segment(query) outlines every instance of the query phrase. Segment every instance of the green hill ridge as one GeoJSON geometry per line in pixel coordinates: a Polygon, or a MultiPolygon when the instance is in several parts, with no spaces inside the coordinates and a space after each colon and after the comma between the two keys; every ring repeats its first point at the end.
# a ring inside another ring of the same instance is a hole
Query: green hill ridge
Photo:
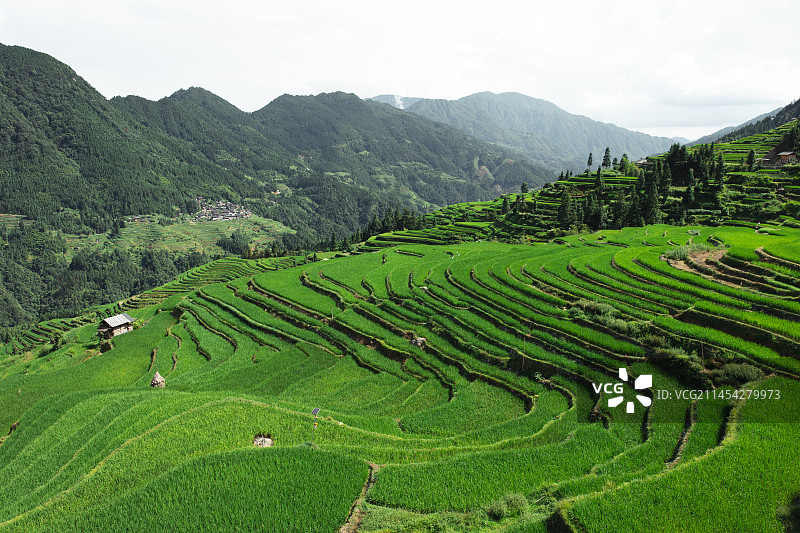
{"type": "Polygon", "coordinates": [[[173,215],[176,210],[191,211],[195,196],[224,199],[256,209],[259,215],[275,219],[302,233],[312,242],[335,231],[351,231],[386,205],[423,209],[459,201],[486,199],[524,179],[541,184],[548,179],[549,173],[501,150],[445,127],[395,110],[384,109],[343,93],[305,97],[284,96],[251,115],[199,87],[181,91],[156,103],[132,96],[107,100],[67,66],[47,55],[19,47],[3,46],[0,73],[0,105],[3,109],[0,172],[0,211],[23,215],[75,233],[87,228],[106,232],[122,215],[153,214],[173,215]],[[345,201],[353,216],[344,217],[333,208],[345,201]],[[338,198],[330,198],[331,189],[337,189],[338,198]]]}

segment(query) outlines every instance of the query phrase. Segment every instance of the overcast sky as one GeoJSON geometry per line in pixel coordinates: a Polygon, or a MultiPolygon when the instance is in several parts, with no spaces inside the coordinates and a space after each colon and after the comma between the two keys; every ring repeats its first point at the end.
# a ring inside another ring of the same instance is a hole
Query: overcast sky
{"type": "Polygon", "coordinates": [[[133,94],[156,100],[190,86],[204,87],[246,111],[256,111],[281,94],[312,94],[341,90],[367,97],[383,94],[455,99],[480,91],[513,91],[551,101],[569,112],[651,134],[695,138],[783,106],[800,96],[800,40],[796,35],[797,6],[795,0],[773,0],[767,4],[745,0],[572,0],[568,2],[495,0],[411,0],[384,4],[359,0],[225,0],[0,0],[0,43],[25,46],[49,54],[71,66],[106,97],[133,94]]]}

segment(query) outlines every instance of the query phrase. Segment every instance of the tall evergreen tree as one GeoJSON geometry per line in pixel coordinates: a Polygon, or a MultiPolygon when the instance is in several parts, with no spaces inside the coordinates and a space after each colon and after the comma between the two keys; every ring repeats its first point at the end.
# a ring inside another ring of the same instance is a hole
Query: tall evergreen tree
{"type": "Polygon", "coordinates": [[[604,187],[604,179],[602,175],[601,168],[599,165],[595,176],[595,182],[594,186],[598,193],[602,193],[602,191],[604,187]]]}
{"type": "Polygon", "coordinates": [[[602,163],[603,168],[609,168],[611,165],[611,159],[610,148],[606,147],[602,163]]]}
{"type": "Polygon", "coordinates": [[[654,224],[660,222],[659,197],[656,177],[654,176],[648,181],[643,199],[642,211],[642,215],[646,224],[654,224]]]}
{"type": "Polygon", "coordinates": [[[632,195],[630,204],[628,209],[626,226],[640,227],[645,225],[645,221],[643,216],[642,207],[643,199],[640,191],[634,191],[632,195]]]}
{"type": "Polygon", "coordinates": [[[560,226],[564,229],[570,229],[576,221],[575,216],[575,211],[574,202],[572,196],[568,190],[565,190],[562,194],[561,201],[558,212],[557,219],[560,226]]]}
{"type": "Polygon", "coordinates": [[[697,185],[694,173],[694,169],[689,168],[689,172],[688,183],[684,194],[683,203],[686,210],[690,209],[695,202],[696,198],[695,194],[696,192],[696,185],[697,185]]]}
{"type": "Polygon", "coordinates": [[[748,153],[747,160],[748,171],[752,172],[755,164],[755,154],[754,150],[751,149],[748,153]]]}
{"type": "Polygon", "coordinates": [[[672,177],[670,167],[667,163],[663,167],[663,171],[661,175],[661,180],[659,185],[659,189],[662,194],[662,203],[666,202],[669,195],[670,190],[672,183],[672,177]]]}
{"type": "Polygon", "coordinates": [[[725,167],[723,155],[720,150],[717,161],[714,168],[714,177],[715,183],[718,189],[721,189],[722,187],[725,174],[725,167]]]}
{"type": "Polygon", "coordinates": [[[624,194],[621,190],[617,190],[614,194],[613,199],[611,203],[612,217],[611,221],[613,229],[620,229],[624,227],[628,216],[629,205],[625,200],[624,194]]]}
{"type": "Polygon", "coordinates": [[[606,229],[608,223],[607,210],[605,204],[601,203],[599,206],[599,214],[598,221],[595,228],[597,230],[601,230],[606,229]]]}

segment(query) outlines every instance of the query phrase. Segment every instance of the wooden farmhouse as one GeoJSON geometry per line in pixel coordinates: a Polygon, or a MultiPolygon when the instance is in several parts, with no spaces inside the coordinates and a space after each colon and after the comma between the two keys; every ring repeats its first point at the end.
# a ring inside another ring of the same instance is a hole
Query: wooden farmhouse
{"type": "Polygon", "coordinates": [[[794,152],[790,152],[782,152],[778,154],[779,162],[780,165],[792,164],[796,164],[798,161],[798,154],[794,152]]]}
{"type": "Polygon", "coordinates": [[[126,313],[122,313],[105,319],[101,322],[98,328],[98,333],[105,339],[113,338],[114,336],[132,331],[135,319],[126,313]]]}

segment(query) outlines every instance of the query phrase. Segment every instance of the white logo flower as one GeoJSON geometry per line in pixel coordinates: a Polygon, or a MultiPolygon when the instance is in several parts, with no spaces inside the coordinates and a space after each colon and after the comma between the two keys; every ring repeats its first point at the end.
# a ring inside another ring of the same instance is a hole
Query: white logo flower
{"type": "MultiPolygon", "coordinates": [[[[652,375],[641,375],[634,381],[634,390],[640,390],[652,387],[652,375]]],[[[608,408],[614,408],[620,405],[624,399],[622,395],[621,395],[608,399],[608,408]]],[[[641,404],[646,407],[650,406],[652,402],[651,398],[646,396],[637,394],[636,397],[641,404]]],[[[619,377],[622,382],[627,382],[629,377],[626,368],[619,368],[619,377]]],[[[634,413],[635,409],[635,405],[633,401],[628,401],[626,405],[626,413],[634,413]]]]}

